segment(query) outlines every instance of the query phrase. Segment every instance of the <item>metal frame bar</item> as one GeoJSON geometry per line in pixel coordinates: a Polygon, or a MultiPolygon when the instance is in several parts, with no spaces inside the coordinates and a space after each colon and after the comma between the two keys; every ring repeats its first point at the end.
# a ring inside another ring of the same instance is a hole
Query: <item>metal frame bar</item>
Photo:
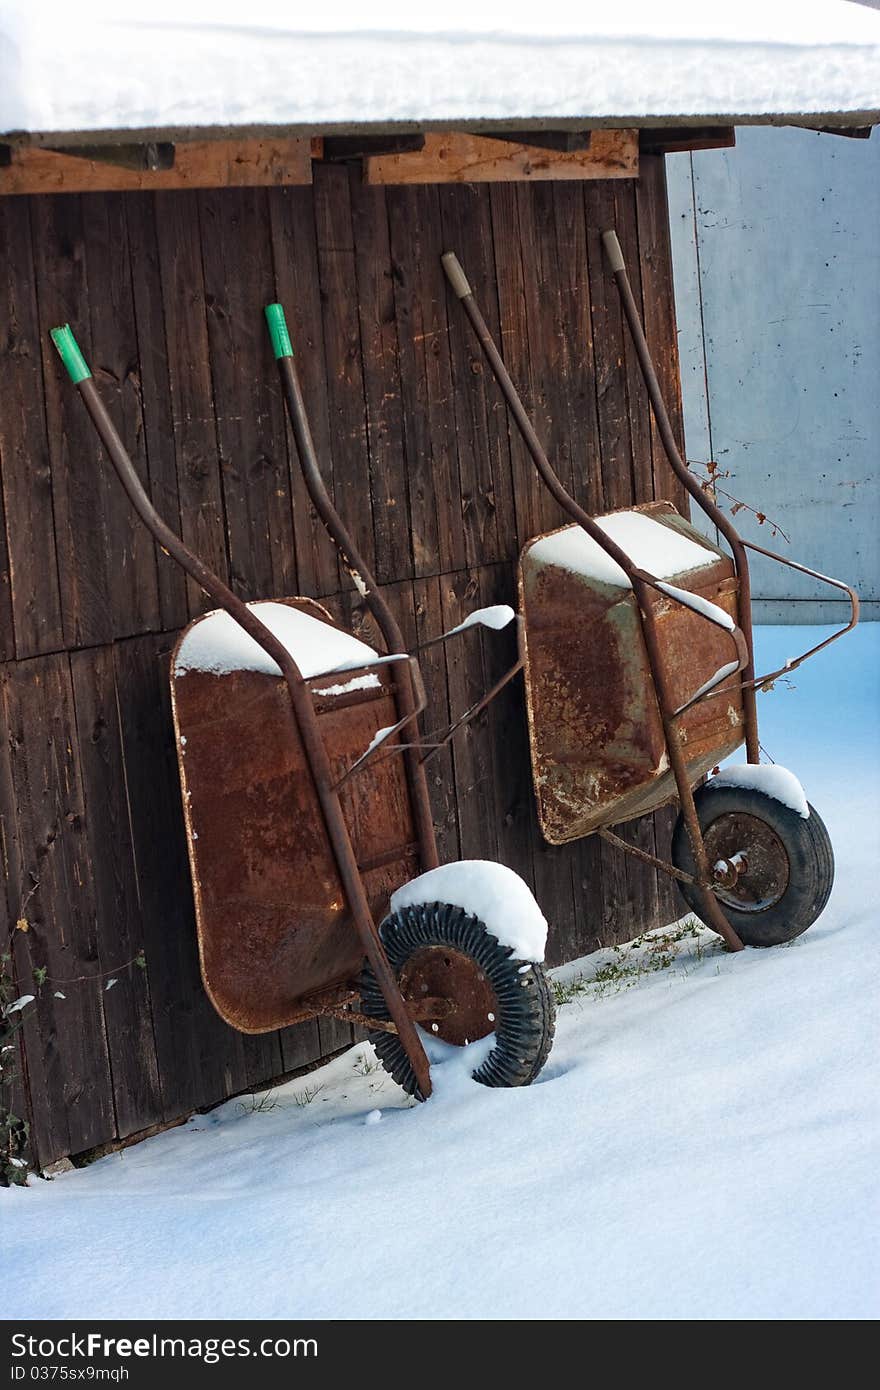
{"type": "MultiPolygon", "coordinates": [[[[405,749],[428,750],[420,760],[424,766],[440,751],[447,746],[456,732],[485,709],[500,692],[518,673],[524,666],[523,658],[518,658],[499,680],[477,701],[460,716],[444,729],[419,738],[417,742],[403,744],[399,743],[385,751],[385,757],[389,757],[405,749]]],[[[339,785],[354,772],[361,769],[366,762],[380,752],[383,745],[405,721],[401,721],[388,730],[383,739],[378,742],[345,773],[339,785]]]]}
{"type": "MultiPolygon", "coordinates": [[[[743,544],[771,559],[845,592],[850,599],[851,613],[849,620],[844,626],[807,650],[798,657],[787,661],[783,666],[775,670],[753,678],[747,685],[740,683],[740,689],[761,690],[768,688],[775,680],[798,668],[805,661],[853,629],[858,624],[860,607],[857,594],[849,585],[744,539],[743,544]]],[[[679,716],[698,703],[729,693],[734,688],[726,683],[727,676],[735,673],[729,672],[680,706],[674,713],[679,716]]]]}
{"type": "MultiPolygon", "coordinates": [[[[443,729],[423,737],[417,729],[416,741],[396,744],[385,750],[385,758],[410,750],[431,750],[418,760],[422,767],[449,743],[455,732],[481,713],[524,666],[520,657],[483,696],[443,729]]],[[[340,788],[352,775],[361,770],[380,753],[384,745],[397,733],[425,709],[427,702],[417,658],[410,655],[399,659],[409,661],[419,693],[417,708],[386,730],[378,740],[348,768],[335,785],[340,788]]],[[[418,651],[462,635],[467,629],[459,627],[426,641],[414,649],[418,651]]],[[[390,658],[382,658],[376,663],[365,663],[365,667],[389,662],[390,658]]],[[[520,615],[514,615],[518,630],[522,621],[520,615]]]]}
{"type": "Polygon", "coordinates": [[[597,835],[613,846],[649,864],[657,870],[678,881],[692,885],[697,884],[694,876],[684,871],[637,846],[631,844],[605,826],[596,831],[597,835]]]}
{"type": "MultiPolygon", "coordinates": [[[[333,788],[336,792],[352,777],[363,769],[368,763],[372,762],[385,743],[407,725],[417,720],[426,707],[426,699],[423,689],[411,711],[403,715],[394,725],[383,731],[382,735],[359,757],[352,763],[335,783],[333,788]]],[[[396,752],[419,747],[418,730],[416,728],[417,740],[414,744],[397,744],[392,751],[396,752]]],[[[407,657],[403,659],[408,665],[417,667],[414,657],[407,657]]],[[[419,841],[420,852],[424,849],[419,841]]],[[[419,675],[419,686],[422,680],[419,675]]]]}

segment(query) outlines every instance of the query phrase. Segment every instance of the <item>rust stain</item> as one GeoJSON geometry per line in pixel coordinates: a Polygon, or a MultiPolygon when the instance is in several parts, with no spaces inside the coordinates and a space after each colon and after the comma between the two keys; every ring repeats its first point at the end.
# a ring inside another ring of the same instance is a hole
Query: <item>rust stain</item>
{"type": "MultiPolygon", "coordinates": [[[[535,791],[542,834],[549,843],[558,845],[653,811],[677,795],[633,593],[533,560],[526,546],[519,568],[520,609],[524,617],[522,643],[526,674],[527,710],[535,791]]],[[[660,600],[655,609],[676,705],[682,704],[731,657],[729,637],[698,614],[670,600],[660,600]]],[[[695,705],[678,722],[693,783],[743,742],[741,694],[738,687],[725,698],[695,705]]],[[[736,617],[737,588],[732,561],[680,518],[669,503],[652,503],[638,509],[680,530],[718,555],[715,563],[673,578],[678,586],[705,597],[736,617]]]]}
{"type": "MultiPolygon", "coordinates": [[[[283,1027],[315,1012],[304,1001],[319,991],[343,985],[359,973],[364,951],[353,926],[284,679],[249,670],[217,674],[190,670],[172,678],[172,697],[203,982],[213,1004],[224,1020],[242,1032],[261,1032],[283,1027]]],[[[391,892],[412,874],[415,837],[402,758],[374,762],[346,785],[340,798],[375,918],[384,916],[391,892]]],[[[334,772],[338,776],[364,751],[377,731],[399,719],[394,681],[388,669],[379,668],[379,685],[337,697],[319,695],[327,676],[308,681],[334,772]]],[[[293,601],[328,622],[326,611],[306,599],[293,601]]]]}

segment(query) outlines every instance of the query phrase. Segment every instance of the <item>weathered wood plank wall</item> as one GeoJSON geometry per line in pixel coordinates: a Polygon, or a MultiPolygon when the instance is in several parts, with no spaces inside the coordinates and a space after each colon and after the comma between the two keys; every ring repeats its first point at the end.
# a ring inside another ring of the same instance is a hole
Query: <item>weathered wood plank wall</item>
{"type": "MultiPolygon", "coordinates": [[[[200,986],[165,674],[176,630],[205,603],[135,523],[49,344],[49,327],[70,320],[157,506],[244,597],[311,593],[359,627],[366,621],[304,496],[263,326],[262,305],[277,297],[286,303],[320,456],[339,508],[387,588],[411,642],[436,634],[476,605],[514,599],[513,562],[524,540],[564,519],[538,482],[439,268],[441,250],[456,248],[564,480],[592,510],[665,495],[681,500],[663,460],[599,248],[599,230],[614,222],[626,250],[676,424],[681,421],[662,159],[644,156],[639,182],[365,187],[353,167],[316,165],[314,187],[0,199],[0,468],[0,685],[5,726],[0,763],[0,824],[10,923],[24,914],[30,930],[12,932],[20,988],[41,968],[48,974],[23,1033],[35,1152],[42,1163],[142,1130],[307,1063],[350,1038],[343,1024],[313,1023],[265,1037],[241,1037],[216,1018],[200,986]]],[[[679,910],[666,884],[592,840],[554,850],[541,843],[533,813],[521,692],[515,685],[434,764],[431,788],[443,856],[500,857],[533,883],[552,925],[552,962],[670,918],[679,910]]],[[[505,635],[430,650],[425,663],[434,727],[483,691],[510,658],[511,639],[505,635]]],[[[650,848],[668,837],[668,814],[626,831],[650,848]]]]}

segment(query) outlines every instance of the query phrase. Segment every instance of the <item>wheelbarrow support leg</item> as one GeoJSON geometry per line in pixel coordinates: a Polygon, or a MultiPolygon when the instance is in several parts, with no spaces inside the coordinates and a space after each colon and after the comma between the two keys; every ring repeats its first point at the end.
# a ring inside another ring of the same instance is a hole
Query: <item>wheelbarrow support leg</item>
{"type": "Polygon", "coordinates": [[[383,947],[369,907],[339,798],[333,787],[333,776],[329,758],[319,730],[311,696],[295,661],[284,646],[245,603],[186,546],[157,513],[97,391],[90,371],[68,326],[52,330],[52,338],[132,506],[159,545],[167,551],[209,596],[225,609],[279,666],[288,688],[341,879],[352,914],[354,925],[412,1064],[424,1099],[431,1094],[430,1068],[422,1043],[408,1012],[383,947]]]}

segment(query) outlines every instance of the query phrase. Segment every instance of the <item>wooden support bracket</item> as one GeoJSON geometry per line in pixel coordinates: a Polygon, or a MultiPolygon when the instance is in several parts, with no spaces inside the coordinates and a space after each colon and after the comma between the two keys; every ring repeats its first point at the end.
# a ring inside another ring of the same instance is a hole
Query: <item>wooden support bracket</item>
{"type": "Polygon", "coordinates": [[[173,169],[175,161],[175,145],[169,142],[147,142],[149,143],[57,146],[48,147],[53,153],[138,172],[173,169]]]}
{"type": "Polygon", "coordinates": [[[468,183],[472,182],[634,178],[638,176],[638,131],[631,129],[593,130],[588,149],[570,151],[545,149],[500,138],[455,132],[426,134],[424,149],[417,152],[364,158],[364,181],[369,184],[468,183]]]}
{"type": "Polygon", "coordinates": [[[144,167],[144,154],[135,157],[135,146],[122,147],[126,152],[124,160],[117,158],[120,147],[109,146],[99,157],[94,151],[55,150],[33,146],[13,146],[9,163],[4,167],[0,159],[0,195],[72,192],[143,190],[311,184],[312,142],[307,138],[286,139],[216,140],[177,143],[173,148],[173,166],[167,167],[168,154],[161,145],[153,147],[156,167],[144,167]]]}

